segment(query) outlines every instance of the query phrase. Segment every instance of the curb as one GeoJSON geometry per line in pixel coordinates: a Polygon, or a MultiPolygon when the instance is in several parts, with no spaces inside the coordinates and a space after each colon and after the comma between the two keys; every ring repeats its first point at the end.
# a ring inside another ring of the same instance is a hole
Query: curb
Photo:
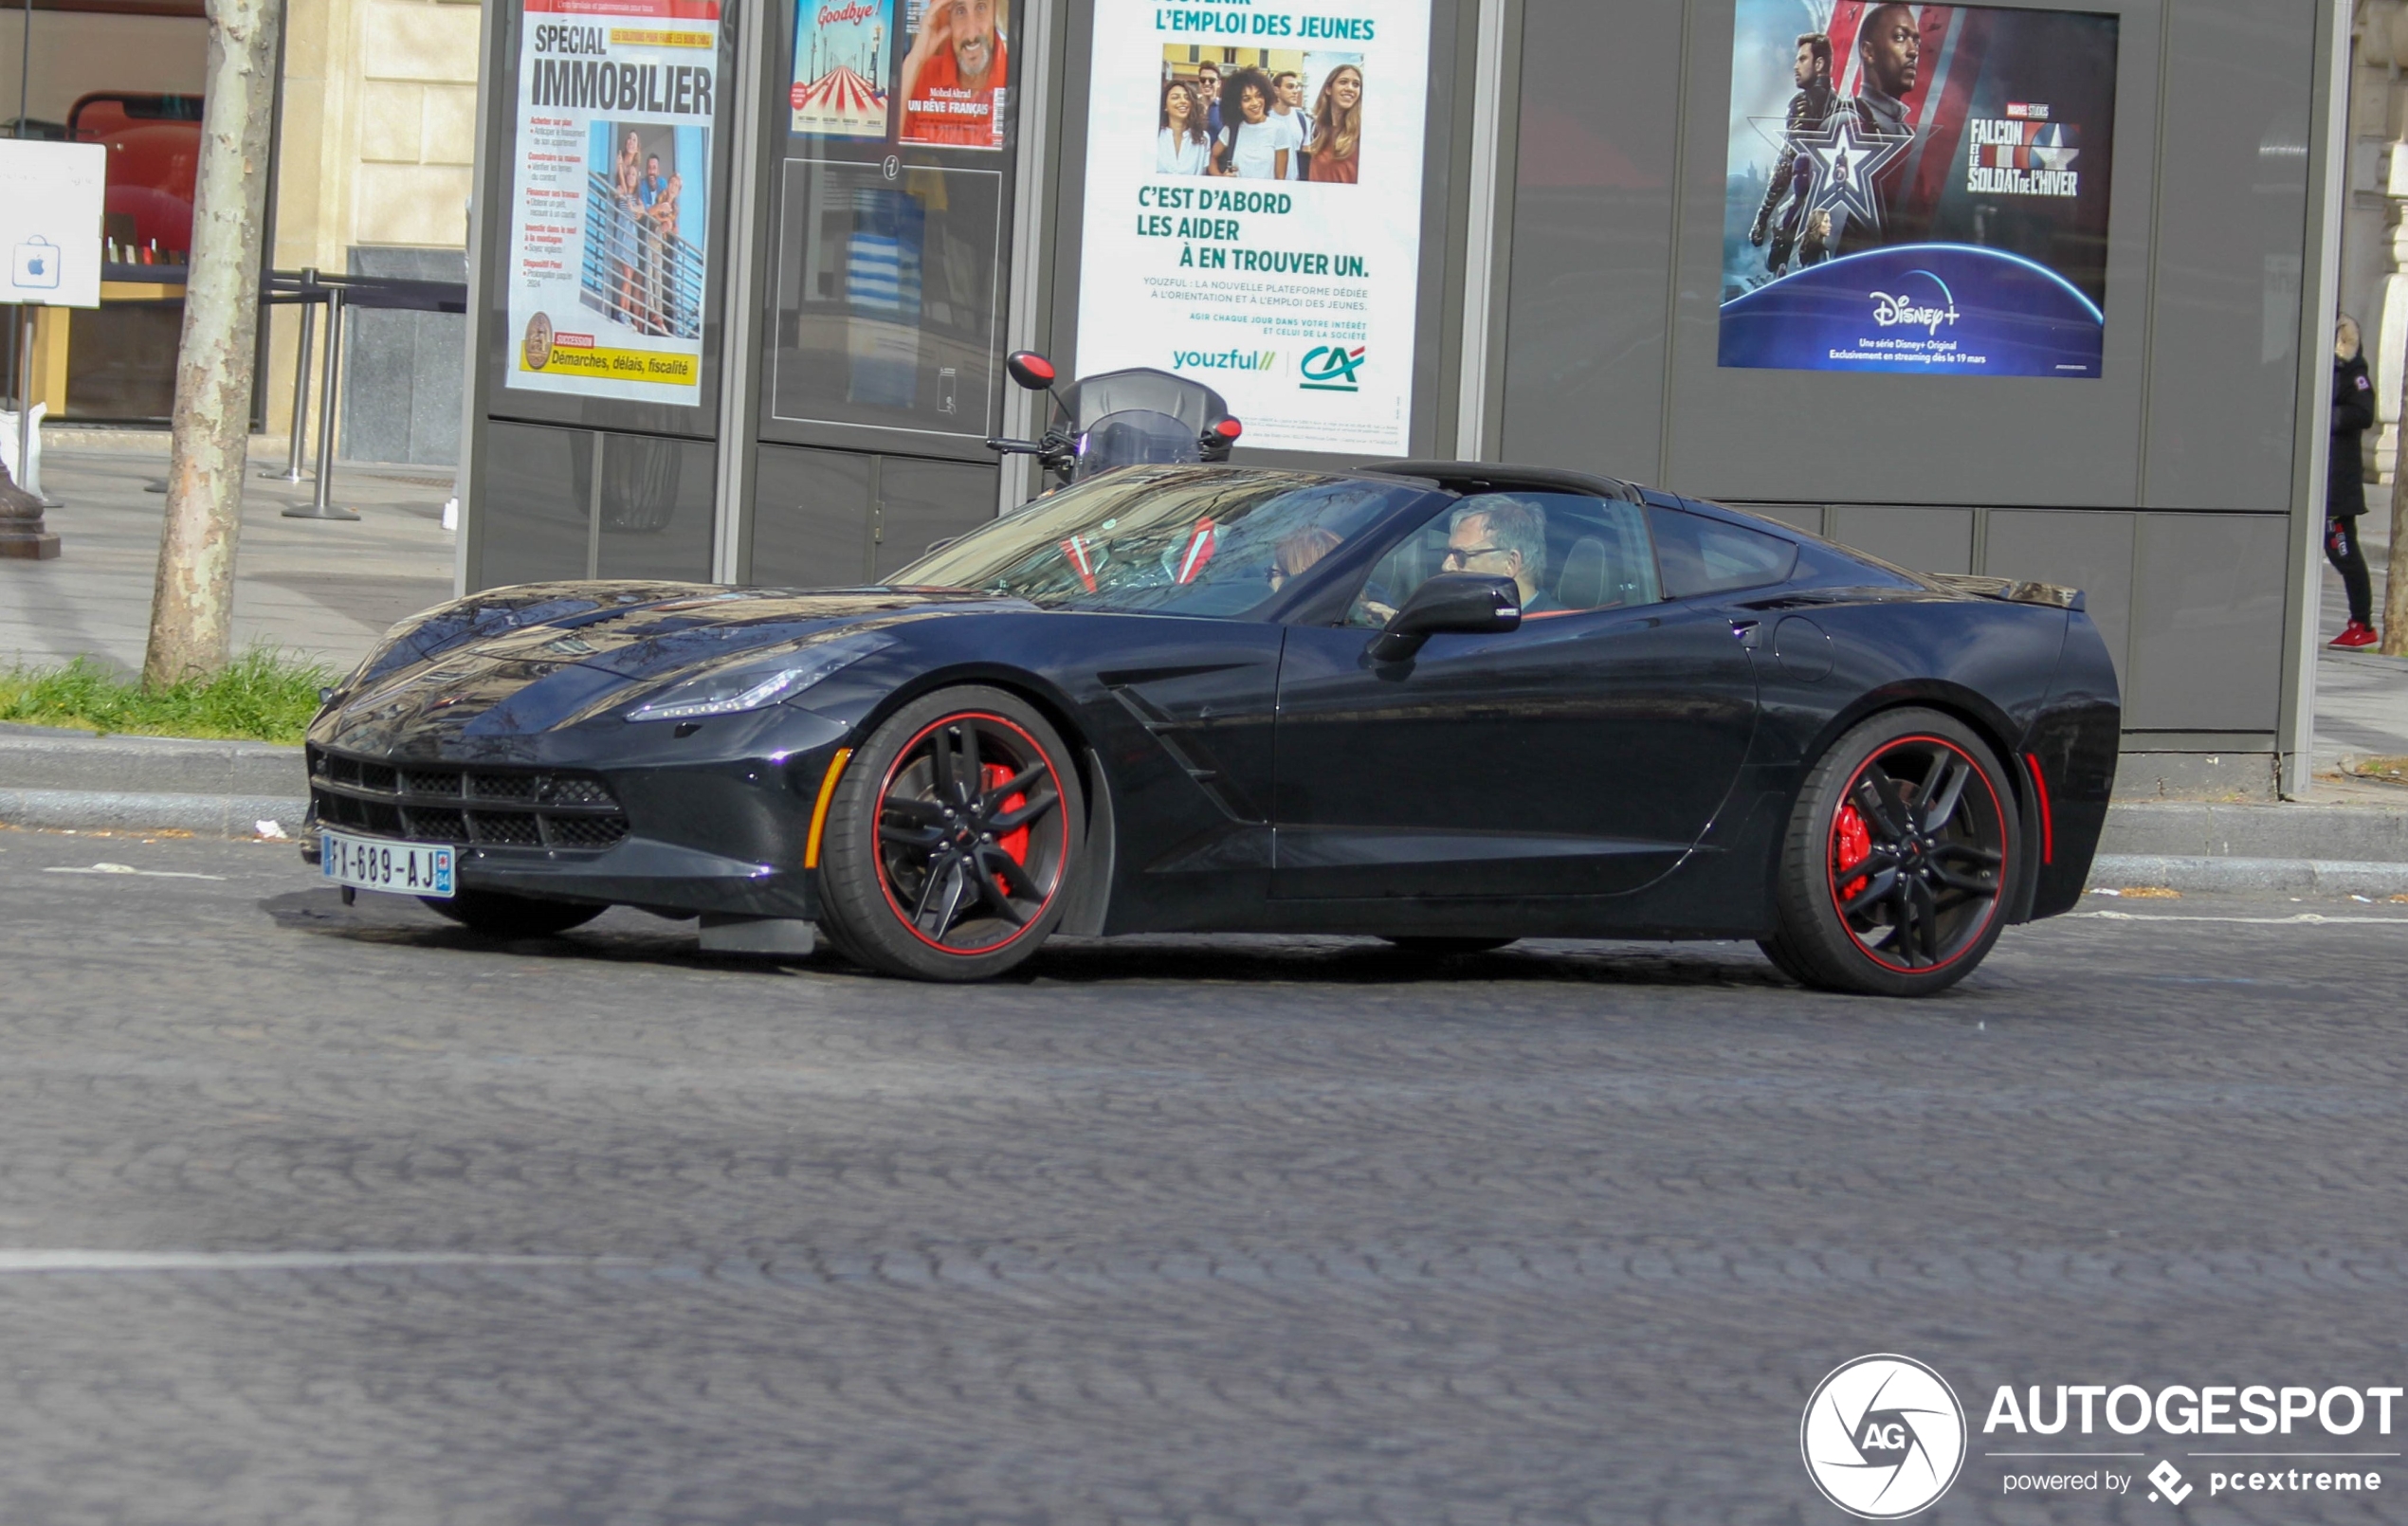
{"type": "Polygon", "coordinates": [[[135,736],[96,736],[88,734],[0,725],[0,790],[93,795],[262,797],[283,799],[306,796],[308,789],[303,749],[290,745],[135,736]]]}
{"type": "Polygon", "coordinates": [[[297,834],[309,808],[305,797],[177,794],[117,791],[0,789],[0,824],[37,829],[186,831],[212,837],[249,838],[258,836],[257,822],[274,821],[289,834],[297,834]]]}
{"type": "Polygon", "coordinates": [[[2089,887],[2160,887],[2182,891],[2219,892],[2278,892],[2335,896],[2357,895],[2382,898],[2408,893],[2408,863],[2268,858],[2145,855],[2100,855],[2093,863],[2089,887]]]}
{"type": "Polygon", "coordinates": [[[2151,859],[2254,859],[2306,862],[2408,863],[2408,790],[2398,803],[2243,805],[2199,802],[2125,802],[2110,807],[2099,846],[2100,856],[2151,859]]]}
{"type": "Polygon", "coordinates": [[[0,823],[37,829],[167,830],[233,838],[253,838],[259,821],[275,821],[288,833],[297,832],[308,809],[308,786],[302,748],[277,744],[129,736],[96,736],[90,733],[0,724],[0,823]]]}

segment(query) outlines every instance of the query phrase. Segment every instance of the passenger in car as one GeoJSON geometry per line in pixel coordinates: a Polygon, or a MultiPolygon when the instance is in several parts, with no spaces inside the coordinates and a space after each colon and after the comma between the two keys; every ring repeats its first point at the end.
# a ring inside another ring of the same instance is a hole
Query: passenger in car
{"type": "Polygon", "coordinates": [[[1268,579],[1271,590],[1276,592],[1289,580],[1304,573],[1341,544],[1341,538],[1324,526],[1308,526],[1283,537],[1275,543],[1268,579]]]}
{"type": "Polygon", "coordinates": [[[1507,495],[1487,494],[1466,500],[1450,515],[1448,545],[1440,570],[1447,572],[1470,572],[1507,575],[1517,582],[1524,616],[1554,611],[1560,607],[1542,589],[1547,555],[1546,511],[1541,506],[1507,495]]]}

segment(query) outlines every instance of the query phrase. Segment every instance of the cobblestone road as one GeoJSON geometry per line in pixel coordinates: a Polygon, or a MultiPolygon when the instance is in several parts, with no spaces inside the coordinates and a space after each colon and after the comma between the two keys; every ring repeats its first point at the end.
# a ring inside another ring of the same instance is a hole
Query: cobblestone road
{"type": "MultiPolygon", "coordinates": [[[[2007,1497],[1981,1415],[1997,1384],[2401,1384],[2405,1379],[2408,906],[2094,900],[2131,915],[2352,921],[2071,919],[2020,932],[1953,998],[1912,1006],[1811,996],[1781,983],[1750,949],[1550,945],[1429,963],[1359,943],[1222,940],[1057,947],[1023,980],[983,990],[913,988],[824,964],[757,968],[700,959],[687,929],[624,912],[553,944],[485,946],[409,903],[318,890],[288,847],[0,831],[0,1521],[50,1522],[1838,1522],[1799,1465],[1799,1410],[1823,1372],[1860,1352],[1901,1351],[1935,1365],[1974,1412],[1973,1458],[1929,1520],[2175,1520],[2165,1504],[2007,1497]]],[[[2390,1520],[2408,1517],[2408,1466],[2380,1497],[2190,1499],[2204,1521],[2390,1520]]],[[[2198,1438],[2096,1437],[2061,1445],[2143,1446],[2203,1481],[2198,1438]]],[[[2323,1444],[2357,1452],[2402,1449],[2370,1433],[2323,1444]]]]}

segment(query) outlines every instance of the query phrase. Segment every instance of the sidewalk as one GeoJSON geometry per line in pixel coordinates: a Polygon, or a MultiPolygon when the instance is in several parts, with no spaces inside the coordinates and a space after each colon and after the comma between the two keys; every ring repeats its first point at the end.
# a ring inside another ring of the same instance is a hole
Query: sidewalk
{"type": "MultiPolygon", "coordinates": [[[[2315,797],[2319,802],[2386,803],[2408,807],[2408,788],[2351,778],[2342,771],[2346,758],[2408,755],[2408,658],[2386,658],[2369,651],[2336,651],[2326,646],[2320,654],[2316,677],[2315,797]]],[[[2389,490],[2368,486],[2369,511],[2360,521],[2362,548],[2372,572],[2374,608],[2379,623],[2384,604],[2389,546],[2389,490]]],[[[2326,563],[2320,641],[2328,642],[2340,633],[2346,621],[2346,596],[2339,574],[2326,563]]]]}
{"type": "MultiPolygon", "coordinates": [[[[357,523],[286,519],[282,510],[309,503],[315,484],[265,481],[257,474],[283,466],[284,442],[253,439],[246,480],[235,592],[234,648],[268,644],[343,670],[358,663],[391,623],[451,596],[454,536],[440,529],[441,507],[453,489],[446,468],[337,464],[333,500],[362,515],[357,523]]],[[[138,670],[143,659],[165,496],[143,489],[164,479],[168,456],[165,431],[111,431],[60,427],[45,432],[44,486],[64,505],[46,514],[46,525],[63,538],[62,555],[50,561],[0,560],[0,663],[53,664],[87,654],[123,670],[138,670]]]]}

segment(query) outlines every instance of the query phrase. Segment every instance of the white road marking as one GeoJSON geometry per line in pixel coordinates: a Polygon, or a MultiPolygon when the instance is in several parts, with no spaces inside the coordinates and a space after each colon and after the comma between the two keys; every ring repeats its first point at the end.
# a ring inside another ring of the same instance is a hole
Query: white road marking
{"type": "Polygon", "coordinates": [[[12,1273],[334,1270],[362,1268],[447,1266],[494,1267],[556,1266],[615,1266],[634,1263],[620,1258],[427,1252],[136,1252],[63,1249],[0,1250],[0,1275],[12,1273]]]}
{"type": "Polygon", "coordinates": [[[2329,916],[2309,913],[2282,917],[2250,917],[2194,914],[2139,914],[2113,910],[2068,914],[2070,919],[2088,918],[2127,921],[2174,921],[2271,925],[2389,925],[2408,927],[2408,917],[2329,916]]]}
{"type": "Polygon", "coordinates": [[[86,875],[126,875],[159,878],[175,878],[209,881],[224,881],[227,877],[204,873],[147,870],[124,864],[102,862],[87,867],[47,866],[43,872],[86,875]]]}

